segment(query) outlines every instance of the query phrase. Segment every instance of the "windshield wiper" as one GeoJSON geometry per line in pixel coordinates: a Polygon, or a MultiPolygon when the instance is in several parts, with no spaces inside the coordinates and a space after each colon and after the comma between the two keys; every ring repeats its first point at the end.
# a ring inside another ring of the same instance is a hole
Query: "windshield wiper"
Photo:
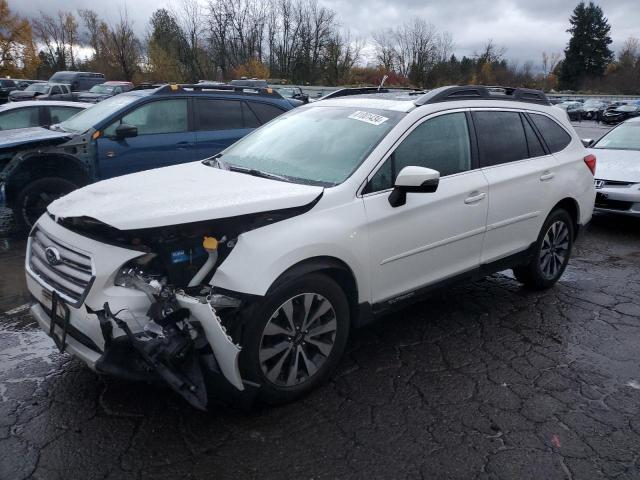
{"type": "Polygon", "coordinates": [[[205,165],[224,170],[230,170],[229,165],[225,161],[221,159],[222,155],[223,154],[219,153],[202,161],[202,163],[205,165]]]}
{"type": "Polygon", "coordinates": [[[263,178],[272,179],[283,181],[290,182],[289,178],[285,176],[271,173],[262,171],[256,169],[241,167],[234,165],[229,165],[230,170],[248,174],[254,176],[263,178]]]}

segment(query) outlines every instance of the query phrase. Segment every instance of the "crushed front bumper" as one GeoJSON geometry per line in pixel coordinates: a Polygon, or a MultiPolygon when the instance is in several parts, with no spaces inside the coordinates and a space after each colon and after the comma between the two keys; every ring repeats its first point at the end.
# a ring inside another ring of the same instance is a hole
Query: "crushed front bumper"
{"type": "MultiPolygon", "coordinates": [[[[180,371],[183,366],[165,359],[162,342],[158,342],[153,362],[139,346],[154,340],[154,336],[146,332],[144,327],[152,320],[146,315],[152,303],[146,294],[134,288],[114,286],[114,278],[121,266],[141,253],[100,243],[65,229],[46,216],[40,219],[29,239],[25,264],[27,285],[34,300],[31,312],[45,333],[51,336],[61,349],[75,355],[95,371],[132,380],[159,381],[171,376],[185,378],[180,371]],[[56,262],[48,266],[42,252],[49,247],[60,249],[62,256],[81,256],[86,268],[91,270],[91,279],[86,284],[85,290],[75,297],[68,289],[59,290],[56,285],[69,285],[69,278],[63,276],[64,270],[55,270],[56,262]],[[58,308],[53,314],[53,306],[59,302],[65,313],[65,320],[61,322],[58,308]],[[52,318],[55,325],[51,330],[52,318]]],[[[187,312],[189,322],[198,326],[199,347],[189,344],[190,371],[198,370],[197,378],[206,377],[206,383],[216,385],[210,397],[229,396],[235,399],[242,396],[251,397],[257,386],[241,379],[238,363],[240,349],[227,334],[213,306],[198,298],[177,294],[176,299],[180,307],[187,312]]]]}

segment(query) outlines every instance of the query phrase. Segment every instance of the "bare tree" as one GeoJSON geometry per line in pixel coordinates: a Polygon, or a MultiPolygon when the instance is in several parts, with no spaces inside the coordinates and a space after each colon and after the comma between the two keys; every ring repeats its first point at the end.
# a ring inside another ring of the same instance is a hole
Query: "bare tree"
{"type": "Polygon", "coordinates": [[[40,11],[40,18],[32,20],[32,26],[36,37],[45,47],[45,54],[49,63],[59,70],[64,70],[70,68],[75,68],[76,60],[73,46],[78,44],[78,35],[77,31],[78,25],[72,13],[68,12],[59,11],[55,16],[47,15],[40,11]]]}

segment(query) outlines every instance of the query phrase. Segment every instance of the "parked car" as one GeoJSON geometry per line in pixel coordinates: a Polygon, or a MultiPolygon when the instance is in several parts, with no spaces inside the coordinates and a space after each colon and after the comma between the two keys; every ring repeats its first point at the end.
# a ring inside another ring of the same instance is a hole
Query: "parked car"
{"type": "Polygon", "coordinates": [[[205,408],[208,396],[228,396],[234,401],[255,396],[266,403],[289,402],[313,390],[336,369],[352,329],[418,299],[438,287],[512,267],[516,278],[530,288],[543,289],[555,285],[567,265],[578,230],[591,219],[595,195],[593,177],[595,158],[586,151],[569,122],[538,90],[508,89],[498,95],[485,86],[435,88],[427,94],[394,98],[354,95],[318,102],[291,110],[210,159],[102,181],[74,192],[52,203],[30,233],[26,261],[28,287],[35,300],[30,313],[55,342],[99,372],[139,380],[163,380],[195,407],[205,408]]]}
{"type": "Polygon", "coordinates": [[[15,80],[6,78],[0,78],[0,103],[4,103],[8,101],[9,94],[14,90],[18,89],[18,85],[16,84],[15,80]]]}
{"type": "Polygon", "coordinates": [[[591,146],[591,152],[598,157],[598,165],[595,182],[596,193],[595,212],[600,213],[613,213],[640,217],[640,117],[636,117],[622,123],[611,130],[596,142],[587,141],[591,146]]]}
{"type": "Polygon", "coordinates": [[[273,86],[274,90],[275,90],[282,96],[287,99],[295,100],[297,104],[294,106],[299,106],[300,103],[304,104],[309,103],[309,95],[304,93],[300,87],[288,86],[273,86]]]}
{"type": "Polygon", "coordinates": [[[100,84],[105,82],[105,77],[103,73],[89,72],[65,71],[59,71],[52,75],[49,80],[50,83],[59,83],[68,84],[70,87],[72,92],[87,91],[95,85],[100,84]]]}
{"type": "Polygon", "coordinates": [[[14,209],[17,223],[23,227],[30,227],[45,209],[49,202],[81,186],[99,180],[138,171],[197,160],[219,152],[259,126],[293,107],[276,93],[260,90],[198,84],[185,86],[169,85],[153,90],[139,90],[127,92],[103,101],[50,129],[40,128],[22,129],[11,132],[0,132],[0,183],[4,182],[7,206],[14,209]]]}
{"type": "Polygon", "coordinates": [[[73,101],[74,97],[70,89],[69,85],[64,84],[46,83],[33,83],[25,88],[24,90],[14,90],[9,95],[9,101],[14,102],[29,100],[58,100],[73,101]]]}
{"type": "Polygon", "coordinates": [[[613,110],[606,111],[603,115],[602,119],[603,123],[610,124],[619,123],[628,119],[636,117],[640,115],[640,105],[623,105],[618,107],[613,110]]]}
{"type": "Polygon", "coordinates": [[[586,100],[582,105],[582,115],[583,119],[590,120],[596,120],[600,121],[604,112],[606,109],[608,104],[606,102],[597,100],[586,100]]]}
{"type": "Polygon", "coordinates": [[[97,103],[109,97],[132,90],[134,86],[132,82],[118,81],[111,81],[96,85],[95,85],[87,92],[78,93],[77,100],[82,102],[97,103]]]}
{"type": "Polygon", "coordinates": [[[13,102],[0,106],[0,130],[9,130],[32,127],[48,127],[66,120],[77,113],[91,106],[91,104],[78,102],[50,101],[25,101],[23,102],[13,102]]]}
{"type": "Polygon", "coordinates": [[[18,87],[18,89],[23,90],[30,85],[34,84],[35,83],[48,83],[44,80],[40,80],[22,79],[19,79],[15,80],[18,87]]]}
{"type": "Polygon", "coordinates": [[[583,113],[583,105],[581,102],[573,101],[568,101],[555,105],[555,106],[562,109],[566,111],[568,118],[572,121],[581,121],[583,113]]]}

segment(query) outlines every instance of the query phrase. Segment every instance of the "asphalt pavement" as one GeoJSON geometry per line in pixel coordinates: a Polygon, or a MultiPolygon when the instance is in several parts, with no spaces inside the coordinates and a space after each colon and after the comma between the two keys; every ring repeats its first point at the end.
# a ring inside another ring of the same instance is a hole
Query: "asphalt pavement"
{"type": "Polygon", "coordinates": [[[640,220],[598,216],[576,246],[572,260],[559,284],[544,292],[527,292],[506,272],[447,290],[355,333],[336,377],[306,398],[290,405],[244,412],[219,407],[208,413],[196,412],[169,390],[97,376],[72,357],[57,352],[51,340],[36,327],[27,310],[28,298],[23,277],[24,240],[0,239],[0,479],[113,479],[341,479],[453,478],[468,479],[639,479],[640,471],[640,220]]]}

